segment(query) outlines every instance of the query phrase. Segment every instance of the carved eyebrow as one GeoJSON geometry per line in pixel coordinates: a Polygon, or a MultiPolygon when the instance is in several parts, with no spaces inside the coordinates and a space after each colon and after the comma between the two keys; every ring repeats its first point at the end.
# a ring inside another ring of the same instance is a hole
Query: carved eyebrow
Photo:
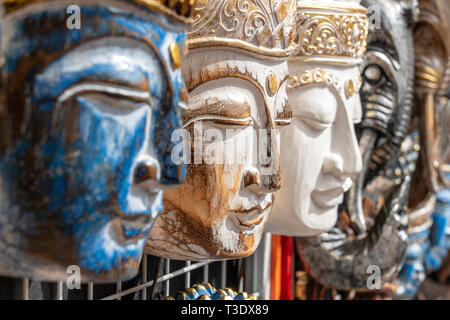
{"type": "Polygon", "coordinates": [[[398,71],[400,68],[400,66],[396,59],[388,52],[381,49],[377,47],[373,47],[371,46],[367,48],[367,54],[369,59],[371,55],[375,56],[379,59],[387,64],[388,62],[392,67],[393,65],[394,69],[398,71]]]}
{"type": "Polygon", "coordinates": [[[191,110],[187,110],[183,112],[183,123],[187,124],[198,118],[202,118],[212,120],[216,119],[222,121],[228,118],[232,122],[237,122],[234,120],[246,120],[251,117],[251,109],[250,105],[246,102],[238,102],[231,100],[219,100],[199,108],[191,110]]]}
{"type": "Polygon", "coordinates": [[[136,40],[122,36],[113,36],[104,38],[93,40],[69,51],[56,60],[52,62],[37,74],[33,82],[36,100],[55,99],[71,86],[89,81],[110,84],[115,84],[122,87],[151,92],[152,98],[164,99],[166,92],[171,89],[167,73],[163,62],[158,55],[159,51],[153,48],[150,43],[143,43],[136,40]],[[54,85],[55,78],[65,78],[58,85],[54,85]]]}
{"type": "Polygon", "coordinates": [[[77,94],[89,92],[94,93],[105,93],[111,95],[124,97],[132,100],[144,102],[146,101],[150,101],[151,97],[150,92],[142,90],[109,84],[101,83],[91,83],[87,82],[75,85],[66,89],[58,99],[58,102],[63,102],[77,94]]]}

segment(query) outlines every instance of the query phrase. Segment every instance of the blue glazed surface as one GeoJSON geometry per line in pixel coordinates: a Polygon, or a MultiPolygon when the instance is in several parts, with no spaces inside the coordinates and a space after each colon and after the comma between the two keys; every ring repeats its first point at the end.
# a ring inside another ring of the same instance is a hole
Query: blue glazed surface
{"type": "Polygon", "coordinates": [[[398,278],[399,282],[399,287],[397,290],[397,296],[403,298],[411,298],[415,297],[417,290],[425,279],[427,274],[439,269],[450,248],[450,189],[442,189],[436,196],[436,202],[435,209],[432,215],[433,224],[431,228],[424,231],[420,234],[414,234],[410,235],[410,242],[416,239],[426,239],[410,244],[408,247],[404,263],[401,270],[398,278]]]}
{"type": "Polygon", "coordinates": [[[65,25],[67,17],[65,6],[49,2],[24,13],[17,12],[3,21],[3,27],[7,30],[2,53],[5,59],[2,93],[6,99],[1,111],[9,116],[2,118],[0,152],[0,259],[0,272],[8,275],[13,268],[16,275],[50,278],[39,263],[44,260],[56,277],[60,277],[51,268],[64,270],[71,264],[79,265],[86,279],[111,280],[130,277],[135,274],[141,257],[146,236],[161,209],[162,186],[182,183],[186,170],[171,161],[172,144],[170,138],[173,131],[181,127],[179,92],[184,86],[180,70],[173,68],[168,45],[175,41],[181,48],[185,40],[184,26],[145,9],[128,4],[117,6],[117,2],[106,1],[80,4],[82,26],[80,30],[68,30],[65,25]],[[156,176],[145,178],[150,167],[156,168],[156,176]]]}

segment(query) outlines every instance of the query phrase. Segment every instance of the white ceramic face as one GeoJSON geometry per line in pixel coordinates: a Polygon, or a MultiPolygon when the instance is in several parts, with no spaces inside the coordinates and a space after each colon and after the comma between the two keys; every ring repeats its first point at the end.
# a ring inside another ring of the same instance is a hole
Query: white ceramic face
{"type": "Polygon", "coordinates": [[[193,51],[189,53],[184,72],[190,99],[189,106],[183,117],[184,125],[191,135],[191,162],[188,166],[186,183],[182,186],[164,191],[164,211],[153,227],[147,242],[146,252],[175,259],[185,259],[198,260],[216,258],[244,257],[254,252],[259,243],[264,226],[272,207],[275,191],[280,188],[279,141],[277,126],[289,123],[291,113],[287,110],[286,77],[288,64],[284,61],[265,61],[233,50],[211,50],[193,51]],[[203,137],[202,151],[195,144],[195,126],[203,137]],[[270,158],[260,145],[264,144],[263,137],[270,145],[270,158]],[[276,79],[276,90],[270,91],[268,79],[276,79]],[[197,164],[195,158],[200,151],[204,158],[197,164]]]}
{"type": "Polygon", "coordinates": [[[290,75],[299,75],[308,70],[322,69],[334,75],[338,82],[336,86],[317,83],[297,87],[288,90],[289,103],[292,109],[293,117],[291,125],[281,131],[281,164],[283,172],[283,188],[277,192],[275,203],[266,230],[274,233],[292,236],[313,236],[330,230],[337,221],[337,207],[343,200],[343,195],[352,185],[352,178],[361,171],[362,161],[354,129],[354,123],[361,120],[361,104],[358,92],[350,96],[346,93],[346,85],[350,78],[358,90],[359,68],[307,63],[291,62],[289,66],[290,75]]]}

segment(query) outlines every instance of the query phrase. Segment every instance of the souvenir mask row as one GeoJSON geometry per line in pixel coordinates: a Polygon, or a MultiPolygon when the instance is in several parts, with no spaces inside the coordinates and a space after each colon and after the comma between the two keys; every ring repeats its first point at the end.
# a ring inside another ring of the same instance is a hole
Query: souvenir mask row
{"type": "Polygon", "coordinates": [[[83,280],[108,281],[131,278],[137,272],[147,234],[161,208],[162,188],[182,183],[185,174],[184,167],[171,162],[171,132],[181,127],[180,105],[183,105],[184,84],[179,66],[185,53],[185,32],[189,20],[184,15],[191,5],[165,5],[157,1],[77,1],[81,16],[81,29],[68,29],[68,11],[71,1],[19,1],[5,0],[5,14],[2,19],[0,134],[0,274],[51,280],[66,279],[68,265],[80,266],[83,280]]]}
{"type": "MultiPolygon", "coordinates": [[[[297,0],[251,1],[246,7],[235,1],[206,1],[163,4],[157,1],[80,1],[84,26],[76,31],[66,27],[67,1],[44,1],[6,1],[2,37],[2,111],[1,172],[2,190],[1,273],[47,279],[62,279],[69,264],[81,265],[84,280],[104,281],[130,278],[138,267],[145,238],[152,227],[147,243],[147,253],[178,259],[201,259],[245,257],[256,249],[281,183],[280,156],[280,132],[293,118],[286,92],[288,88],[296,105],[294,117],[296,123],[281,142],[288,155],[290,133],[299,139],[299,150],[313,147],[316,135],[326,148],[313,152],[307,157],[295,152],[285,165],[295,171],[289,184],[303,196],[307,205],[292,217],[304,235],[325,231],[336,218],[336,208],[352,177],[362,169],[352,124],[360,119],[358,62],[365,50],[367,25],[364,9],[353,2],[348,6],[336,5],[338,13],[336,18],[328,6],[318,9],[331,12],[324,16],[317,14],[314,2],[300,2],[301,22],[297,21],[297,0]],[[314,181],[315,185],[297,189],[298,171],[307,172],[304,167],[309,162],[318,164],[304,180],[314,181]],[[172,134],[182,128],[184,152],[181,156],[188,165],[174,161],[174,151],[178,150],[172,134]],[[337,18],[326,44],[316,36],[308,37],[307,32],[329,32],[326,22],[337,18]],[[355,31],[350,44],[339,39],[346,32],[338,23],[348,23],[355,31]],[[186,44],[184,34],[188,13],[195,22],[186,44]],[[186,173],[186,181],[181,186],[165,190],[162,207],[162,189],[182,182],[186,173]],[[230,153],[223,149],[220,138],[235,149],[230,153]],[[183,65],[184,87],[180,67],[188,45],[190,49],[183,65]],[[310,40],[311,46],[299,45],[300,41],[310,40]],[[296,52],[296,58],[288,64],[287,59],[296,52]],[[210,161],[205,160],[206,150],[210,152],[210,161]],[[324,223],[315,217],[326,216],[324,223]],[[188,92],[191,102],[185,105],[188,92]],[[235,130],[229,137],[227,128],[235,130]],[[298,31],[304,35],[295,38],[298,31]]],[[[279,225],[275,215],[274,226],[289,227],[289,217],[279,225]]]]}
{"type": "MultiPolygon", "coordinates": [[[[386,255],[384,270],[389,276],[396,272],[406,247],[404,210],[417,155],[417,135],[409,132],[412,98],[414,57],[411,30],[414,8],[408,1],[381,0],[381,30],[370,30],[367,54],[368,11],[356,1],[273,0],[261,1],[169,1],[133,0],[79,1],[84,27],[73,31],[66,27],[68,0],[16,1],[5,1],[6,12],[2,20],[2,54],[0,168],[2,201],[0,205],[0,270],[2,274],[55,280],[67,277],[66,268],[72,264],[81,266],[84,280],[106,281],[130,278],[137,270],[144,245],[147,253],[173,259],[192,260],[239,258],[254,253],[267,221],[267,231],[294,236],[320,236],[297,241],[300,253],[314,276],[336,287],[361,287],[362,277],[354,277],[353,264],[364,266],[378,256],[386,255]],[[373,181],[388,181],[389,189],[370,188],[373,181]],[[382,250],[393,236],[395,243],[387,254],[382,250]],[[193,29],[185,36],[188,20],[185,16],[193,18],[193,29]],[[331,248],[354,258],[341,260],[331,248]],[[344,205],[337,210],[348,190],[344,205]]],[[[367,0],[364,6],[375,4],[367,0]]]]}
{"type": "Polygon", "coordinates": [[[442,1],[419,1],[420,11],[415,1],[386,1],[362,1],[366,7],[381,6],[381,29],[369,29],[368,50],[361,68],[363,80],[361,95],[364,112],[363,120],[357,131],[360,138],[360,147],[363,158],[363,170],[348,193],[340,215],[340,220],[334,229],[315,238],[297,240],[298,251],[309,271],[317,280],[328,287],[349,290],[367,291],[367,267],[374,264],[381,268],[382,284],[396,278],[398,271],[402,268],[399,281],[395,280],[393,287],[397,297],[405,297],[414,293],[421,281],[426,269],[432,269],[448,251],[444,230],[446,221],[437,207],[439,214],[433,214],[435,203],[433,194],[443,186],[449,185],[445,175],[448,170],[448,90],[449,86],[448,51],[448,14],[450,6],[442,1]],[[410,69],[414,64],[415,72],[410,69]]]}

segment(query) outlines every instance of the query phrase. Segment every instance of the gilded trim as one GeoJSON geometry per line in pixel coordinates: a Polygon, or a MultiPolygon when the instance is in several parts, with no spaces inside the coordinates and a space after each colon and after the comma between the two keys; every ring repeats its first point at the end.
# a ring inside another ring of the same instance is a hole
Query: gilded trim
{"type": "MultiPolygon", "coordinates": [[[[134,3],[152,10],[166,15],[185,23],[192,24],[193,21],[187,16],[190,12],[192,7],[195,3],[196,0],[171,0],[167,1],[161,0],[130,0],[126,2],[134,3]]],[[[15,11],[32,4],[37,3],[49,2],[49,0],[3,0],[3,5],[7,14],[15,11]]]]}

